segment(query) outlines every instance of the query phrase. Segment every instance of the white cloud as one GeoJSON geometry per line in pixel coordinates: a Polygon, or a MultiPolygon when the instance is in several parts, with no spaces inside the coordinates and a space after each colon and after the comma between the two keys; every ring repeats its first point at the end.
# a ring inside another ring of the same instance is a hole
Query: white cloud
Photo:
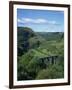
{"type": "Polygon", "coordinates": [[[33,19],[29,18],[22,18],[22,19],[25,23],[28,22],[33,22],[33,19]]]}
{"type": "Polygon", "coordinates": [[[49,21],[50,24],[57,24],[56,21],[49,21]]]}
{"type": "Polygon", "coordinates": [[[47,23],[47,20],[43,19],[36,19],[35,23],[47,23]]]}
{"type": "Polygon", "coordinates": [[[22,23],[22,20],[21,19],[17,19],[17,22],[22,23]]]}
{"type": "Polygon", "coordinates": [[[24,18],[16,20],[20,23],[27,23],[40,24],[46,24],[57,25],[58,23],[57,22],[53,20],[49,21],[45,19],[41,18],[36,19],[28,18],[24,18]]]}

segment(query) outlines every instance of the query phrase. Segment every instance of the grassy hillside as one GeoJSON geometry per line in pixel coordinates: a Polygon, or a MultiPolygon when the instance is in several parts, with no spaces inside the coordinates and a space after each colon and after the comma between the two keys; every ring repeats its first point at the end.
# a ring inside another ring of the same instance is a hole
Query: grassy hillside
{"type": "Polygon", "coordinates": [[[31,28],[25,27],[18,27],[18,33],[17,37],[19,38],[17,38],[18,48],[17,46],[18,52],[18,63],[17,61],[18,65],[18,80],[27,80],[42,79],[48,79],[63,78],[64,76],[64,33],[62,32],[34,32],[31,28]],[[54,57],[52,56],[56,56],[58,57],[56,61],[57,62],[56,64],[52,64],[46,59],[44,58],[48,57],[49,61],[51,61],[49,57],[53,58],[52,59],[53,60],[55,59],[53,59],[54,57]],[[42,57],[43,61],[41,59],[42,57]]]}

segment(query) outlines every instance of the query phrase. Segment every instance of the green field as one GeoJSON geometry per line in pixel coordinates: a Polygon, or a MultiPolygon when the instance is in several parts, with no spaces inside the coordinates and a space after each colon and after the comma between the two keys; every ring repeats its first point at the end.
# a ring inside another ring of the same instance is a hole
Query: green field
{"type": "Polygon", "coordinates": [[[34,32],[31,28],[27,27],[18,27],[17,37],[17,41],[18,45],[17,46],[17,53],[18,57],[17,64],[17,79],[20,80],[28,80],[43,79],[49,79],[64,78],[64,33],[62,32],[34,32]],[[56,56],[57,58],[54,57],[56,56]]]}

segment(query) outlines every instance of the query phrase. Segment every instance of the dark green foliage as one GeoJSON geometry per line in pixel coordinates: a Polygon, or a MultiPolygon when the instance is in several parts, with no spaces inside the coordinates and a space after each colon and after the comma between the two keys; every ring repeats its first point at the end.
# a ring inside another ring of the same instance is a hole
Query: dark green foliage
{"type": "Polygon", "coordinates": [[[49,33],[45,32],[34,32],[31,28],[25,27],[18,27],[17,37],[17,41],[18,45],[17,47],[18,53],[17,51],[18,55],[17,70],[17,79],[20,80],[27,80],[42,79],[50,79],[63,78],[64,76],[64,33],[62,32],[47,32],[49,33]],[[55,58],[55,62],[54,59],[55,55],[56,56],[59,58],[55,58]],[[45,58],[47,57],[48,59],[45,58]],[[51,60],[50,58],[51,56],[51,60]]]}
{"type": "Polygon", "coordinates": [[[20,64],[18,64],[18,77],[17,75],[19,81],[20,80],[31,80],[32,78],[32,76],[30,77],[29,73],[24,65],[20,64]]]}
{"type": "Polygon", "coordinates": [[[17,36],[18,37],[17,40],[18,44],[17,42],[18,46],[18,56],[21,56],[22,54],[27,52],[29,48],[29,41],[28,41],[30,37],[33,37],[34,36],[34,32],[32,31],[33,30],[27,27],[18,27],[17,36]]]}
{"type": "Polygon", "coordinates": [[[42,69],[38,74],[36,78],[37,79],[47,79],[45,78],[50,79],[63,78],[64,76],[64,58],[63,57],[59,57],[59,58],[56,64],[50,64],[46,69],[42,69]]]}
{"type": "Polygon", "coordinates": [[[36,78],[37,79],[50,79],[63,78],[64,74],[63,76],[63,69],[62,71],[63,68],[59,65],[52,65],[46,69],[41,70],[38,74],[36,78]]]}

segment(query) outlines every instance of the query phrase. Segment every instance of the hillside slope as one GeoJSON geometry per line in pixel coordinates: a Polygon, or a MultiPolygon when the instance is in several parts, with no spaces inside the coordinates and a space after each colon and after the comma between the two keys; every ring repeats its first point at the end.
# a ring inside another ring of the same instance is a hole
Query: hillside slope
{"type": "Polygon", "coordinates": [[[17,46],[18,50],[18,80],[25,80],[40,79],[46,79],[59,78],[63,78],[64,76],[64,72],[63,74],[64,70],[64,33],[62,32],[34,32],[31,28],[27,27],[18,27],[18,35],[17,33],[18,37],[17,35],[18,47],[17,46]],[[48,64],[50,63],[46,61],[45,57],[52,57],[55,56],[60,57],[56,59],[58,60],[56,61],[60,61],[54,65],[50,64],[48,64]],[[42,57],[44,61],[42,63],[41,59],[42,57]],[[44,63],[45,62],[47,63],[44,63]],[[54,73],[51,73],[52,72],[54,73]]]}

